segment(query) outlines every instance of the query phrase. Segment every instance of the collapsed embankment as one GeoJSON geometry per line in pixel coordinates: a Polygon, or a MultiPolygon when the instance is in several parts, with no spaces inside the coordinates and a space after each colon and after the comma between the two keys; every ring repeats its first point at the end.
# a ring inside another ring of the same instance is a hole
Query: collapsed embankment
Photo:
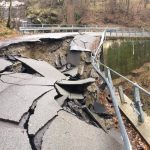
{"type": "MultiPolygon", "coordinates": [[[[72,101],[67,102],[67,108],[70,108],[66,111],[70,111],[75,114],[81,119],[83,119],[87,122],[96,126],[95,121],[91,123],[91,117],[87,119],[86,115],[79,109],[82,105],[86,104],[89,109],[93,112],[96,111],[97,102],[101,104],[99,108],[101,108],[101,112],[97,111],[94,115],[100,125],[110,132],[114,127],[118,128],[117,121],[113,108],[113,106],[107,90],[105,90],[105,84],[103,84],[101,80],[97,74],[93,69],[90,62],[90,56],[89,52],[77,52],[73,53],[73,58],[70,52],[70,43],[72,38],[68,38],[54,39],[45,39],[40,41],[28,42],[23,42],[9,45],[4,47],[0,49],[0,56],[8,59],[12,61],[14,55],[30,58],[43,60],[54,66],[56,68],[61,72],[64,73],[65,71],[72,70],[72,68],[77,67],[77,69],[75,72],[75,76],[72,76],[72,80],[84,79],[85,78],[92,77],[96,79],[96,82],[90,85],[86,90],[84,94],[85,98],[81,105],[78,101],[72,101]],[[75,61],[72,62],[72,60],[75,56],[75,61]],[[76,76],[79,72],[80,75],[76,76]],[[96,108],[92,107],[95,105],[96,108]]],[[[128,127],[128,132],[133,133],[131,137],[132,142],[134,149],[137,149],[137,147],[143,148],[147,147],[141,140],[140,136],[131,128],[130,123],[126,122],[126,126],[128,127]],[[136,135],[137,140],[135,141],[133,140],[136,135]]],[[[22,73],[28,73],[40,76],[36,73],[23,68],[26,66],[22,66],[22,63],[14,61],[13,67],[7,69],[4,71],[10,71],[22,73]]],[[[41,142],[42,138],[37,136],[36,135],[37,141],[37,145],[41,142]]],[[[42,132],[41,130],[45,132],[47,129],[47,123],[45,127],[38,131],[42,132]]],[[[33,141],[33,135],[29,135],[32,144],[33,141]]],[[[33,109],[37,108],[33,105],[33,109]]],[[[26,123],[28,124],[28,118],[26,123]]],[[[116,139],[119,136],[115,136],[116,139]]],[[[31,112],[31,114],[35,112],[31,112]]]]}

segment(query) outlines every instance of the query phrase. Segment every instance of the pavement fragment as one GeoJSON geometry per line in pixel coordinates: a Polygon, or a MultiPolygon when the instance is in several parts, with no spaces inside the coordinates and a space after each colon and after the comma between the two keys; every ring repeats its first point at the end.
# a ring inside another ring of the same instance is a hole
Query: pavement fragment
{"type": "Polygon", "coordinates": [[[4,73],[0,73],[0,92],[1,92],[7,88],[12,85],[17,84],[17,82],[30,79],[34,77],[33,76],[29,74],[22,73],[18,73],[6,72],[2,72],[4,73]]]}
{"type": "Polygon", "coordinates": [[[55,118],[44,135],[42,145],[42,150],[54,149],[61,150],[79,150],[77,149],[86,150],[92,150],[90,149],[99,150],[111,150],[109,149],[115,150],[119,150],[123,149],[121,145],[114,139],[109,137],[109,135],[107,134],[102,130],[88,124],[80,120],[74,116],[66,112],[62,111],[60,111],[57,118],[55,118]]]}
{"type": "Polygon", "coordinates": [[[38,101],[33,115],[30,116],[28,127],[28,132],[29,134],[33,134],[35,135],[38,130],[42,128],[45,124],[55,116],[57,115],[57,113],[61,108],[55,100],[54,98],[57,94],[55,90],[52,90],[50,91],[41,97],[38,101]]]}
{"type": "Polygon", "coordinates": [[[6,125],[2,123],[2,125],[0,122],[0,149],[3,150],[32,150],[31,146],[30,145],[26,130],[22,129],[12,126],[4,126],[6,125]]]}
{"type": "Polygon", "coordinates": [[[15,57],[15,58],[28,66],[37,72],[41,75],[45,77],[50,78],[50,79],[55,81],[63,79],[67,78],[66,77],[66,76],[60,72],[55,68],[51,65],[44,61],[41,61],[32,59],[19,57],[15,57]]]}
{"type": "MultiPolygon", "coordinates": [[[[24,113],[28,112],[29,108],[31,107],[32,103],[42,95],[48,91],[52,90],[53,88],[54,87],[44,86],[38,86],[26,85],[22,86],[16,85],[12,85],[10,86],[4,90],[0,92],[1,97],[0,104],[0,118],[2,119],[9,120],[17,122],[19,122],[24,113]]],[[[32,81],[32,79],[30,79],[26,81],[28,82],[32,81]]],[[[19,82],[18,83],[19,85],[19,82]]]]}
{"type": "Polygon", "coordinates": [[[67,90],[63,88],[56,84],[55,83],[55,87],[58,93],[63,96],[66,96],[70,99],[84,99],[84,98],[83,94],[70,92],[67,90]]]}
{"type": "Polygon", "coordinates": [[[7,67],[12,65],[12,63],[10,61],[0,58],[0,72],[5,70],[7,67]]]}
{"type": "Polygon", "coordinates": [[[62,80],[57,82],[58,85],[74,85],[72,86],[79,85],[83,85],[81,86],[95,82],[95,79],[93,78],[88,78],[86,79],[78,80],[74,81],[68,80],[62,80]]]}
{"type": "Polygon", "coordinates": [[[67,98],[67,96],[62,96],[56,99],[56,100],[58,104],[62,107],[64,104],[67,98]]]}
{"type": "Polygon", "coordinates": [[[95,49],[96,49],[99,43],[99,39],[98,38],[87,34],[81,34],[83,35],[78,34],[80,35],[76,35],[72,41],[70,45],[70,50],[73,51],[80,51],[91,52],[91,48],[92,50],[95,49]]]}

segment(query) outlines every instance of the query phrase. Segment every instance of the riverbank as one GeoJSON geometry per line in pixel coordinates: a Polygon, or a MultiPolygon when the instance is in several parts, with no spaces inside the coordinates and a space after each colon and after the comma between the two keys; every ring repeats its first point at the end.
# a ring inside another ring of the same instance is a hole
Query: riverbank
{"type": "MultiPolygon", "coordinates": [[[[126,77],[132,81],[139,84],[141,86],[147,90],[150,91],[150,62],[146,63],[141,67],[138,69],[133,70],[131,74],[127,76],[126,77]]],[[[133,88],[130,83],[127,82],[121,78],[118,78],[114,80],[113,81],[115,85],[115,86],[122,85],[122,86],[124,90],[125,94],[133,100],[133,88]]],[[[150,117],[150,97],[146,94],[141,91],[140,90],[141,96],[141,100],[143,105],[143,109],[150,117]]]]}

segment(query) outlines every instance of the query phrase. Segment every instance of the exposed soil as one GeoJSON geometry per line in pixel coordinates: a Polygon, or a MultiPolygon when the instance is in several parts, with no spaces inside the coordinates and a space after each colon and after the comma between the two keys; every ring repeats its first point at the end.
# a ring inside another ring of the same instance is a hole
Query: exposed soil
{"type": "MultiPolygon", "coordinates": [[[[138,69],[132,71],[131,75],[128,75],[127,78],[136,83],[137,83],[144,88],[149,91],[150,91],[150,63],[145,63],[143,66],[138,69]]],[[[120,78],[116,79],[114,81],[115,86],[116,85],[122,85],[123,88],[126,95],[129,96],[133,101],[133,88],[131,84],[120,78]]],[[[141,93],[141,100],[143,104],[143,109],[149,116],[150,114],[150,97],[146,94],[144,92],[140,91],[141,93]]]]}

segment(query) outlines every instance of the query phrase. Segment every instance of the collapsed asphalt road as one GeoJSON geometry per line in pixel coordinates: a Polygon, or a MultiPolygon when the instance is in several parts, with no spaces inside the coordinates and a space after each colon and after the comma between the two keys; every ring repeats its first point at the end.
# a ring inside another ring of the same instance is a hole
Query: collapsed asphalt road
{"type": "MultiPolygon", "coordinates": [[[[0,149],[9,150],[50,150],[48,149],[67,150],[74,149],[89,150],[93,149],[98,150],[107,150],[111,149],[118,150],[122,149],[122,144],[108,133],[106,128],[97,114],[104,114],[105,110],[103,106],[93,102],[98,100],[94,97],[97,97],[98,87],[96,87],[95,82],[98,78],[91,68],[87,53],[91,53],[88,51],[85,53],[71,51],[66,55],[59,55],[53,64],[55,64],[55,67],[44,61],[12,55],[7,55],[7,53],[0,58],[0,149]],[[97,109],[91,108],[91,104],[94,104],[100,108],[102,112],[97,112],[97,109]],[[77,59],[75,60],[71,59],[75,55],[77,59]]],[[[89,44],[90,48],[91,44],[89,44]]]]}

